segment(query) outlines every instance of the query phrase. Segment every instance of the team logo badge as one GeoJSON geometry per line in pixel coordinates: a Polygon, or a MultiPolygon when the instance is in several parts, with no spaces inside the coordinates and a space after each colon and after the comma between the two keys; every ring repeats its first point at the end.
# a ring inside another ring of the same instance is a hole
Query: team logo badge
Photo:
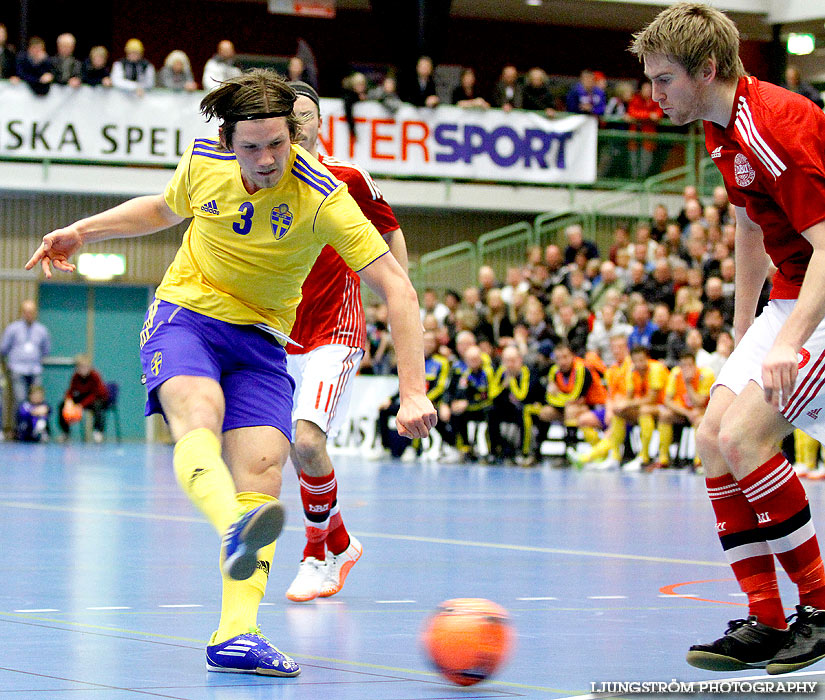
{"type": "Polygon", "coordinates": [[[747,187],[754,181],[756,173],[744,155],[739,153],[735,156],[734,163],[734,174],[736,183],[741,187],[747,187]]]}
{"type": "Polygon", "coordinates": [[[159,351],[154,354],[151,363],[151,369],[154,376],[158,376],[162,363],[162,353],[159,351]]]}
{"type": "Polygon", "coordinates": [[[271,223],[273,234],[278,241],[287,233],[294,217],[286,203],[280,203],[277,207],[272,209],[271,216],[271,223]]]}

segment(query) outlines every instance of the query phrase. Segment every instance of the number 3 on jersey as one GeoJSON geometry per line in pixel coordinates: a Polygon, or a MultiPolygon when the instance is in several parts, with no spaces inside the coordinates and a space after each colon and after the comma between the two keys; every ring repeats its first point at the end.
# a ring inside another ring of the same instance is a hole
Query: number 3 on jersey
{"type": "Polygon", "coordinates": [[[232,227],[235,232],[240,235],[246,235],[251,231],[252,225],[252,220],[254,213],[254,206],[249,202],[245,202],[240,205],[239,210],[241,221],[233,223],[232,227]]]}

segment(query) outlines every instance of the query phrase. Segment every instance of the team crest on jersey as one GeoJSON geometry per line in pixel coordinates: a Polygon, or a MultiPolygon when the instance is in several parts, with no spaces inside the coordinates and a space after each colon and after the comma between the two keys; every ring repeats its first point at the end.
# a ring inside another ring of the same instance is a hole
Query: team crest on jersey
{"type": "Polygon", "coordinates": [[[743,154],[739,153],[735,156],[734,163],[734,174],[737,185],[741,187],[747,187],[754,181],[756,172],[743,154]]]}
{"type": "Polygon", "coordinates": [[[271,216],[271,226],[275,237],[278,241],[287,233],[294,217],[286,203],[280,203],[277,207],[272,209],[271,216]]]}

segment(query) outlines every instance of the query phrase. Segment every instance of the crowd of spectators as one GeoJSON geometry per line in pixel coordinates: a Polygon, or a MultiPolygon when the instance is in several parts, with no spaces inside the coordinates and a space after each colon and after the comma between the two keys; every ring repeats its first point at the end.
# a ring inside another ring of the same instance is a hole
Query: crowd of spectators
{"type": "MultiPolygon", "coordinates": [[[[563,243],[529,248],[523,264],[509,267],[503,280],[487,264],[478,270],[478,283],[463,290],[423,290],[421,318],[429,339],[428,376],[441,416],[442,440],[450,457],[473,460],[475,446],[467,437],[466,417],[455,420],[455,407],[475,421],[496,424],[496,440],[501,433],[496,397],[507,392],[507,360],[531,379],[521,388],[530,393],[535,415],[522,423],[514,457],[529,464],[541,459],[542,422],[594,429],[604,435],[611,416],[598,427],[583,413],[573,421],[564,401],[550,398],[557,391],[550,366],[567,374],[578,360],[590,372],[593,386],[606,386],[608,369],[643,347],[645,354],[638,363],[659,363],[669,372],[679,368],[686,356],[692,357],[703,379],[716,375],[733,348],[734,236],[733,214],[724,187],[717,187],[708,203],[701,202],[694,187],[686,187],[682,209],[670,212],[664,204],[657,205],[650,219],[616,227],[603,251],[578,224],[566,228],[563,243]],[[441,376],[441,361],[430,363],[433,356],[445,359],[447,381],[441,376]],[[474,374],[473,363],[484,370],[474,374]]],[[[392,373],[392,348],[386,326],[386,310],[377,304],[368,311],[368,349],[363,372],[392,373]]],[[[592,412],[604,402],[590,404],[584,383],[571,403],[592,412]]],[[[487,460],[506,460],[506,441],[489,444],[487,460]]],[[[641,466],[668,464],[668,456],[645,454],[641,466]]],[[[664,386],[654,413],[668,416],[664,386]]],[[[767,300],[771,282],[766,278],[760,308],[767,300]]],[[[511,412],[512,394],[504,406],[511,412]]]]}

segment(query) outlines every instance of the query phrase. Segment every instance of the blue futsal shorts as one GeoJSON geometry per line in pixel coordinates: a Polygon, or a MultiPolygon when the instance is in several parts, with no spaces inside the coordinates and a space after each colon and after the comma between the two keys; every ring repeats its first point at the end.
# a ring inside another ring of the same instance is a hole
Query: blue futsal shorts
{"type": "Polygon", "coordinates": [[[264,330],[253,325],[230,324],[181,307],[172,303],[156,299],[147,312],[141,336],[140,356],[148,395],[145,414],[163,413],[157,394],[159,386],[172,377],[184,375],[209,377],[220,383],[224,395],[225,407],[223,431],[252,426],[274,426],[291,440],[291,418],[294,381],[287,372],[285,350],[276,339],[264,330]]]}

